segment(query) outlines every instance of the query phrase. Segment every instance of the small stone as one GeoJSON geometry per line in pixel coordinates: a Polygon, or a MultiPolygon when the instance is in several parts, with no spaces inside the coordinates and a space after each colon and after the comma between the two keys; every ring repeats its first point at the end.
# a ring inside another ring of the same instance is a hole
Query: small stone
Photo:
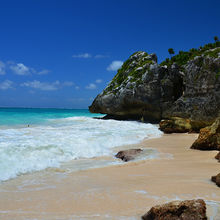
{"type": "Polygon", "coordinates": [[[134,158],[144,150],[141,149],[131,149],[127,150],[120,151],[114,156],[117,158],[119,158],[125,162],[127,162],[131,160],[136,159],[134,158]]]}

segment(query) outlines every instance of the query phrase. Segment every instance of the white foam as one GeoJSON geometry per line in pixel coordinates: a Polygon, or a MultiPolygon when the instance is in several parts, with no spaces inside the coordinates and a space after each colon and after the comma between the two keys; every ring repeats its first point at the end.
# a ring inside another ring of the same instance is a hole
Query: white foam
{"type": "Polygon", "coordinates": [[[220,207],[220,202],[216,201],[209,200],[205,200],[206,204],[210,207],[207,207],[211,209],[211,214],[209,219],[212,220],[217,220],[218,211],[220,207]]]}
{"type": "Polygon", "coordinates": [[[136,143],[145,138],[153,138],[158,137],[162,134],[155,125],[141,123],[128,121],[103,120],[99,120],[86,117],[71,117],[71,118],[48,120],[48,123],[43,125],[25,128],[1,129],[0,132],[0,180],[6,180],[15,177],[20,174],[44,169],[48,167],[59,167],[60,163],[75,159],[82,158],[90,158],[99,156],[110,155],[112,154],[111,148],[117,146],[136,143]]]}

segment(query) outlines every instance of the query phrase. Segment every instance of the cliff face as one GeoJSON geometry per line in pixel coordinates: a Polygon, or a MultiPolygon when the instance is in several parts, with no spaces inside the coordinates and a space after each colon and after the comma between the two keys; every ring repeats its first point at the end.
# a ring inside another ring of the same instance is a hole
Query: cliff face
{"type": "Polygon", "coordinates": [[[137,52],[129,57],[129,58],[118,71],[116,75],[102,93],[97,96],[89,108],[91,112],[107,114],[120,119],[141,119],[147,121],[158,121],[164,118],[170,118],[174,117],[187,118],[199,127],[212,123],[217,116],[220,109],[220,47],[217,46],[212,49],[207,48],[189,52],[183,52],[169,60],[169,59],[159,65],[157,62],[157,57],[154,53],[149,55],[144,52],[137,52]]]}
{"type": "Polygon", "coordinates": [[[183,118],[188,118],[198,123],[204,124],[204,125],[212,123],[214,119],[218,116],[218,112],[220,112],[220,51],[218,48],[213,51],[219,52],[216,57],[207,56],[203,54],[203,55],[196,57],[185,65],[184,70],[185,70],[184,83],[185,86],[183,95],[176,101],[173,104],[171,108],[163,113],[163,118],[169,118],[175,116],[183,118]]]}
{"type": "Polygon", "coordinates": [[[182,86],[178,87],[176,84],[182,83],[182,75],[175,69],[178,68],[174,65],[169,69],[165,66],[160,67],[157,63],[157,58],[155,54],[148,54],[144,52],[137,52],[130,57],[124,64],[110,83],[101,94],[98,95],[89,108],[91,112],[108,114],[117,118],[128,119],[132,118],[135,119],[139,119],[143,118],[146,120],[151,121],[160,120],[162,116],[162,107],[161,105],[163,99],[163,106],[170,106],[174,101],[177,98],[182,94],[182,86]]]}

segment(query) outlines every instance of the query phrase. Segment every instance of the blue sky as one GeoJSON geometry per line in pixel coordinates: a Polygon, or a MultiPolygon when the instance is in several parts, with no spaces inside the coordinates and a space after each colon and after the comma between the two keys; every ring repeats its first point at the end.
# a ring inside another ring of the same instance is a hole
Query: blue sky
{"type": "Polygon", "coordinates": [[[168,56],[167,49],[171,47],[176,51],[190,49],[213,41],[214,36],[220,36],[220,0],[212,0],[153,1],[143,0],[26,0],[0,0],[0,106],[17,107],[47,107],[70,108],[87,108],[97,94],[101,92],[116,73],[116,69],[133,53],[140,50],[150,53],[155,52],[160,62],[168,56]]]}

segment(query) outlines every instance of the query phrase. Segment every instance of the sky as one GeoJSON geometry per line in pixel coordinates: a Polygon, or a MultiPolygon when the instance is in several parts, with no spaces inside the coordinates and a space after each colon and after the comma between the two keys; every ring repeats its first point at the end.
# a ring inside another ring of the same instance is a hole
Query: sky
{"type": "Polygon", "coordinates": [[[220,0],[214,0],[158,0],[151,1],[143,0],[25,0],[0,0],[0,107],[77,108],[87,108],[96,96],[106,87],[122,64],[131,54],[137,51],[144,51],[157,54],[159,62],[169,57],[168,48],[172,47],[175,52],[197,47],[214,41],[213,36],[220,36],[220,0]]]}

